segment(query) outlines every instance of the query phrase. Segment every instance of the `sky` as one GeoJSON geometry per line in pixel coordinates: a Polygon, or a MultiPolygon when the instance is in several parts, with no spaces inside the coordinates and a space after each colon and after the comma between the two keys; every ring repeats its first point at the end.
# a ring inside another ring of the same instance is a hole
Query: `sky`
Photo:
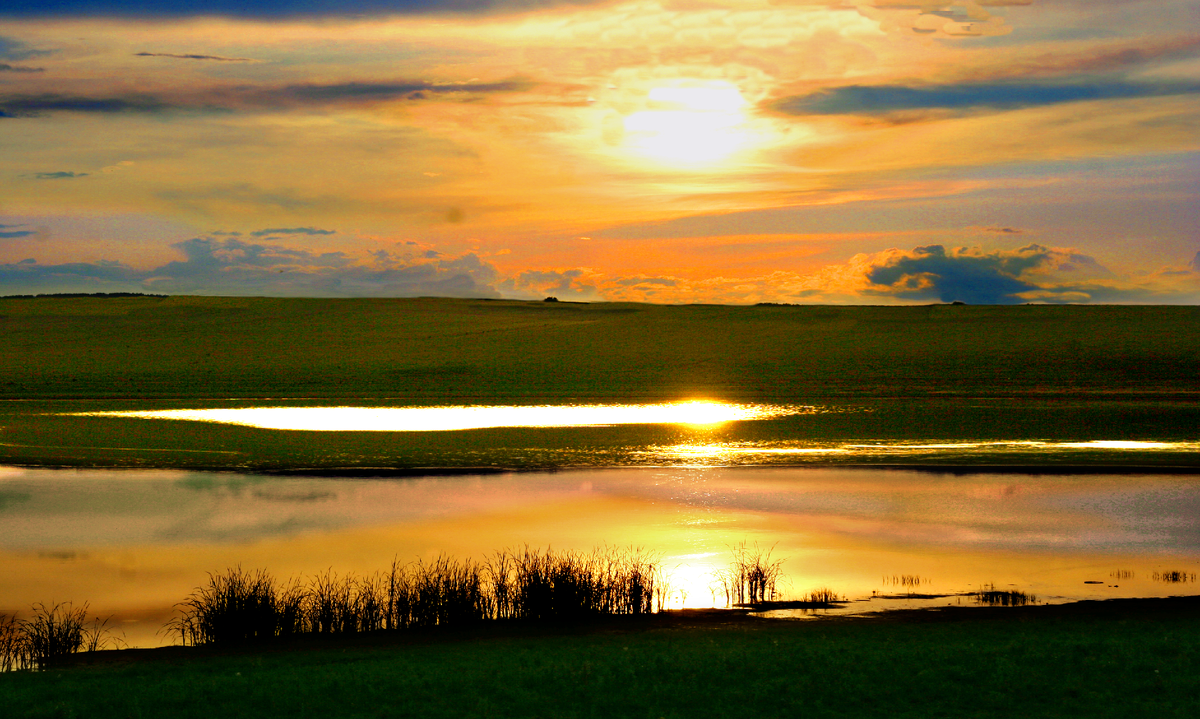
{"type": "Polygon", "coordinates": [[[0,295],[75,292],[298,296],[440,296],[674,303],[1200,303],[1200,0],[662,0],[0,0],[0,295]]]}

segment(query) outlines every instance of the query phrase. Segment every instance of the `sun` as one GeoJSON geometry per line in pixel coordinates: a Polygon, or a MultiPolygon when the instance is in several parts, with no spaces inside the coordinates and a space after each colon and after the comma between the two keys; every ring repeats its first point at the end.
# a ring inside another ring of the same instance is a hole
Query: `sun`
{"type": "Polygon", "coordinates": [[[645,109],[628,114],[623,121],[625,146],[638,155],[661,163],[675,166],[698,167],[718,164],[728,159],[747,143],[747,133],[745,129],[747,102],[736,86],[725,82],[695,86],[656,87],[649,91],[645,109]]]}

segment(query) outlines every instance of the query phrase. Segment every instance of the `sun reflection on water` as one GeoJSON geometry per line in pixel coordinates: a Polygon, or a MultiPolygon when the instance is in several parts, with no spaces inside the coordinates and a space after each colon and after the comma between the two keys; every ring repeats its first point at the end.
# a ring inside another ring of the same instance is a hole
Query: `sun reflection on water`
{"type": "Polygon", "coordinates": [[[754,463],[778,459],[832,456],[880,457],[885,456],[970,455],[998,454],[1008,452],[1033,453],[1095,451],[1164,451],[1187,452],[1200,451],[1200,442],[1174,442],[1118,440],[1096,440],[1068,442],[1014,440],[1010,441],[918,442],[825,443],[811,442],[681,444],[648,448],[645,454],[697,464],[754,463]]]}
{"type": "Polygon", "coordinates": [[[766,419],[802,412],[807,408],[697,401],[651,404],[601,405],[474,406],[414,407],[265,407],[92,412],[73,415],[204,421],[280,430],[325,431],[400,431],[407,432],[460,430],[511,427],[577,427],[640,424],[675,424],[703,427],[744,420],[766,419]]]}

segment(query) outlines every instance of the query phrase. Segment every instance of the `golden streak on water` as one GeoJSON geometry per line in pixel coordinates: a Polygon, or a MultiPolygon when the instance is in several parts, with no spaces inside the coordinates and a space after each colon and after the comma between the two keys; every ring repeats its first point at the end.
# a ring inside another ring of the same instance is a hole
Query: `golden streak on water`
{"type": "Polygon", "coordinates": [[[711,426],[733,421],[764,419],[795,413],[803,409],[700,401],[671,403],[626,405],[459,406],[437,407],[265,407],[213,409],[93,412],[74,415],[203,421],[279,430],[324,431],[440,431],[514,427],[578,427],[638,424],[678,424],[696,426],[711,426]]]}
{"type": "Polygon", "coordinates": [[[1123,451],[1200,451],[1200,442],[1178,442],[1111,440],[1097,440],[1073,442],[1059,442],[1014,440],[1010,441],[915,443],[902,442],[861,444],[836,444],[799,446],[741,445],[733,443],[686,444],[654,448],[649,453],[680,459],[717,460],[751,456],[820,455],[848,454],[869,455],[927,455],[941,452],[976,453],[1001,452],[1008,450],[1022,451],[1076,451],[1080,450],[1123,451]]]}

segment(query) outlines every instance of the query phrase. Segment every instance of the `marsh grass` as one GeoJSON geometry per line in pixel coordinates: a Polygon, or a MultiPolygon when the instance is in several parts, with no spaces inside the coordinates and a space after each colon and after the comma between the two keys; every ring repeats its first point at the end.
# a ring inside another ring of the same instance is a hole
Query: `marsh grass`
{"type": "Polygon", "coordinates": [[[286,601],[281,602],[281,593],[271,575],[263,569],[248,573],[239,566],[228,570],[223,574],[209,574],[208,586],[198,587],[182,602],[177,605],[182,613],[166,625],[167,632],[177,634],[183,644],[239,643],[289,634],[296,628],[287,626],[283,619],[294,620],[298,618],[286,601]]]}
{"type": "Polygon", "coordinates": [[[15,616],[0,614],[0,672],[12,671],[24,667],[24,637],[20,624],[15,616]]]}
{"type": "Polygon", "coordinates": [[[1153,573],[1152,578],[1156,581],[1167,583],[1180,583],[1195,582],[1197,576],[1195,573],[1191,573],[1184,571],[1171,571],[1157,572],[1153,573]]]}
{"type": "Polygon", "coordinates": [[[1023,606],[1036,603],[1037,599],[1035,595],[1030,594],[1017,590],[997,590],[993,584],[981,586],[979,590],[971,594],[977,603],[989,606],[1023,606]]]}
{"type": "Polygon", "coordinates": [[[883,577],[881,582],[885,585],[899,586],[911,593],[920,588],[922,584],[931,582],[930,578],[925,578],[918,575],[892,575],[883,577]]]}
{"type": "Polygon", "coordinates": [[[809,592],[805,597],[803,601],[816,605],[826,605],[845,601],[845,596],[841,597],[834,591],[827,587],[822,587],[809,592]]]}
{"type": "Polygon", "coordinates": [[[770,557],[773,547],[764,550],[755,543],[752,547],[743,542],[730,548],[732,560],[726,569],[713,572],[717,585],[724,594],[727,606],[755,606],[778,600],[778,582],[782,575],[782,559],[772,561],[770,557]]]}
{"type": "Polygon", "coordinates": [[[0,671],[12,671],[22,669],[44,669],[58,665],[67,657],[81,651],[89,652],[124,646],[124,642],[113,634],[106,619],[94,618],[88,624],[88,604],[75,608],[71,603],[45,604],[39,603],[32,606],[32,618],[24,621],[13,615],[0,615],[0,671]]]}
{"type": "Polygon", "coordinates": [[[657,555],[639,550],[598,549],[588,552],[525,549],[505,550],[482,562],[445,556],[404,564],[395,559],[388,571],[360,577],[327,571],[306,579],[294,579],[281,586],[265,569],[248,572],[236,566],[221,574],[210,574],[208,584],[195,590],[177,606],[180,613],[163,628],[185,645],[245,643],[303,634],[333,635],[452,626],[460,627],[491,620],[575,621],[600,616],[647,614],[663,607],[661,572],[657,555]]]}

